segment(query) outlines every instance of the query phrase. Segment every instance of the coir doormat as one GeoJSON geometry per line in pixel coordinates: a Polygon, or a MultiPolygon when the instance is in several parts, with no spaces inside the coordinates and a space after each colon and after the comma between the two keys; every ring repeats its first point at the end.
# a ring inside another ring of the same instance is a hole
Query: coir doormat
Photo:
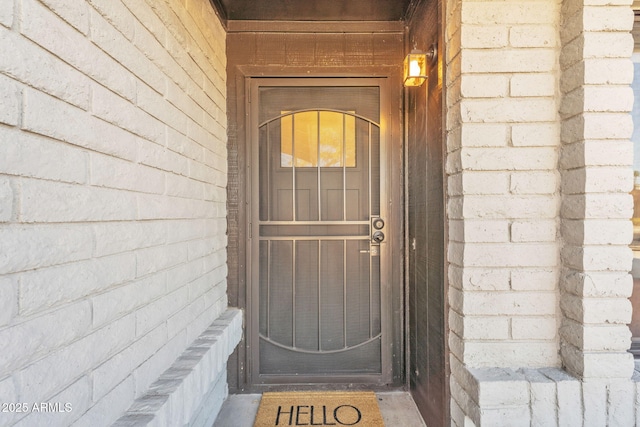
{"type": "Polygon", "coordinates": [[[379,409],[377,400],[374,392],[335,392],[268,392],[263,394],[258,411],[254,427],[291,426],[331,426],[384,427],[384,423],[379,409]]]}

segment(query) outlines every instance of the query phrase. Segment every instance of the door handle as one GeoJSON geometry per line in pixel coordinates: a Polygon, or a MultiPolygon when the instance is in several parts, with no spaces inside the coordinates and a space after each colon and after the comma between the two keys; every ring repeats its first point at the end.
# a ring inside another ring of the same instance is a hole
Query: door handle
{"type": "Polygon", "coordinates": [[[372,256],[378,256],[379,254],[378,246],[371,246],[371,248],[369,249],[363,249],[359,250],[359,253],[364,254],[369,254],[372,256]]]}
{"type": "Polygon", "coordinates": [[[379,231],[375,231],[372,236],[372,241],[375,243],[381,243],[385,238],[385,236],[383,232],[378,230],[379,231]]]}

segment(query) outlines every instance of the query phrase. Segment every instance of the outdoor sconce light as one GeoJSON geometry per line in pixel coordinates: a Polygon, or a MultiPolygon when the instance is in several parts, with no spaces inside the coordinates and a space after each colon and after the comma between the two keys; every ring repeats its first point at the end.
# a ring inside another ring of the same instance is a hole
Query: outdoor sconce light
{"type": "Polygon", "coordinates": [[[417,87],[422,85],[428,77],[427,74],[427,65],[434,62],[436,57],[436,49],[435,45],[432,45],[427,53],[417,50],[413,50],[405,57],[404,64],[404,86],[407,87],[413,86],[417,87]]]}

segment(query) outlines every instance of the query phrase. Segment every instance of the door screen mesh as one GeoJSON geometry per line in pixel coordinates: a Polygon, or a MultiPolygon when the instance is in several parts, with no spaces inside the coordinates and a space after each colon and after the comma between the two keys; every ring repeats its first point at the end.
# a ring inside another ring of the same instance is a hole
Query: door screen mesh
{"type": "Polygon", "coordinates": [[[260,375],[343,375],[381,373],[381,322],[380,259],[378,251],[372,251],[370,240],[370,219],[380,214],[380,172],[379,87],[271,87],[259,89],[259,150],[259,359],[260,375]]]}

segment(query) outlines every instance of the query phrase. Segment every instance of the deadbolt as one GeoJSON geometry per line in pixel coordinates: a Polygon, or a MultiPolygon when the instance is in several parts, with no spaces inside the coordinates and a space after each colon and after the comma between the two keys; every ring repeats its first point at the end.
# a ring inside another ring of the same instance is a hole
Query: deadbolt
{"type": "Polygon", "coordinates": [[[385,236],[383,232],[381,231],[375,231],[372,236],[372,241],[375,243],[380,243],[384,240],[385,236]]]}
{"type": "Polygon", "coordinates": [[[377,230],[379,230],[383,228],[385,224],[384,220],[381,218],[375,218],[372,223],[373,227],[377,230]]]}

